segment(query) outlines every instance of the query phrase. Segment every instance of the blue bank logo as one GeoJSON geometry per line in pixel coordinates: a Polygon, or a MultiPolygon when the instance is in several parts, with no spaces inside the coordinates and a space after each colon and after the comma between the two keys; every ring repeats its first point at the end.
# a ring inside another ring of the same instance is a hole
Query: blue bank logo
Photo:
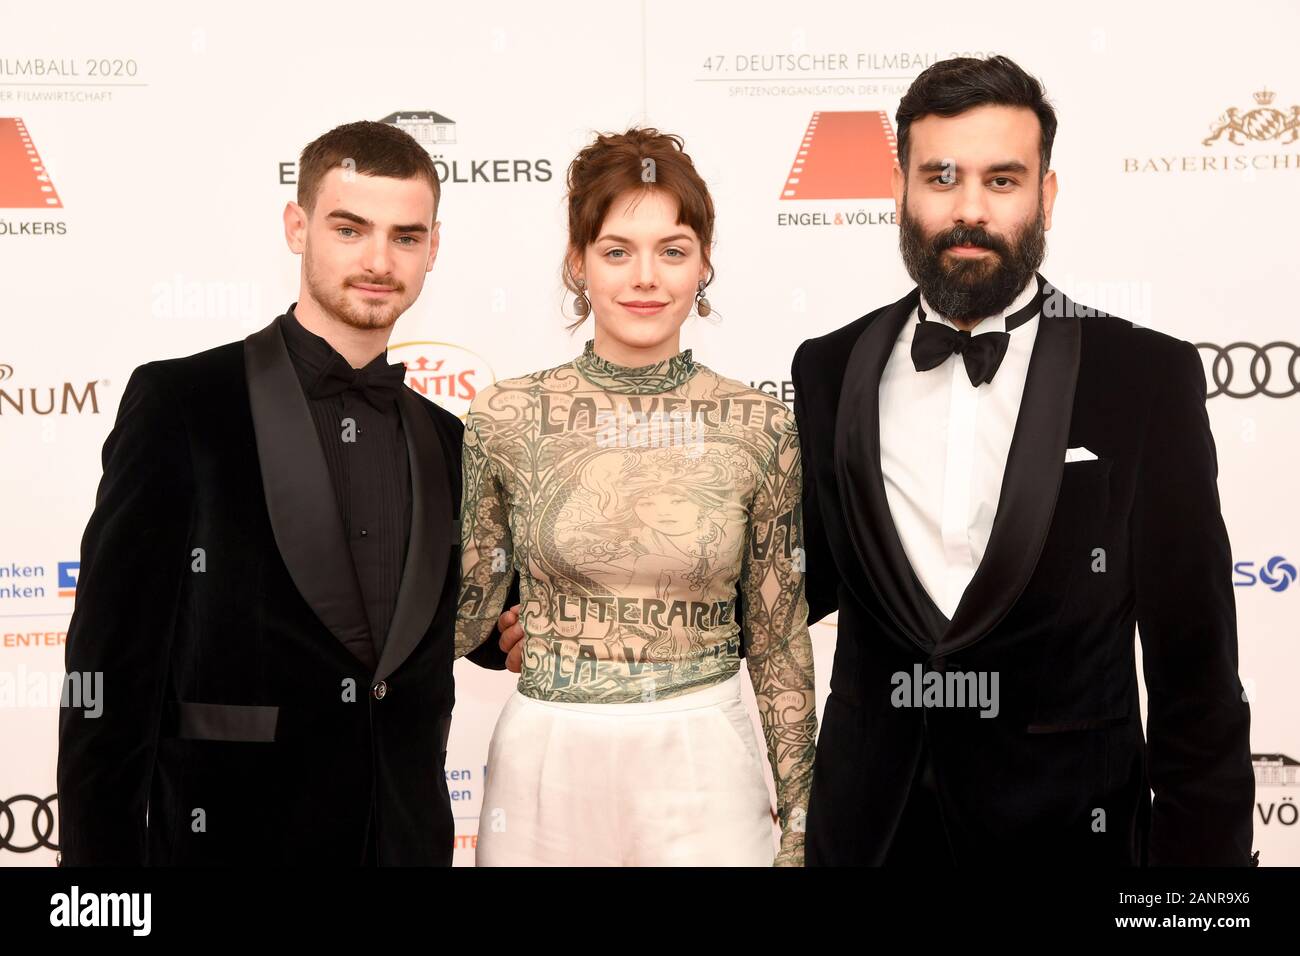
{"type": "Polygon", "coordinates": [[[58,581],[59,595],[63,597],[70,597],[75,595],[79,575],[80,561],[73,562],[59,562],[57,571],[58,575],[58,581]]]}

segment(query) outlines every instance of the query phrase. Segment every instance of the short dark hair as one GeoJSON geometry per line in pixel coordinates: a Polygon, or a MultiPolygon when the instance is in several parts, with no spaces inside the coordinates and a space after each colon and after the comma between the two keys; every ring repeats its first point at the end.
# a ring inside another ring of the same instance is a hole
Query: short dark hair
{"type": "Polygon", "coordinates": [[[350,161],[349,169],[359,174],[403,179],[424,178],[433,190],[435,221],[440,200],[440,183],[429,153],[408,133],[388,123],[369,121],[359,121],[336,127],[304,147],[299,162],[297,189],[297,202],[310,214],[321,182],[330,170],[350,161]]]}
{"type": "Polygon", "coordinates": [[[1030,108],[1034,111],[1040,121],[1040,179],[1048,171],[1057,122],[1055,111],[1045,96],[1041,83],[1005,56],[996,55],[988,58],[952,58],[936,62],[918,76],[901,99],[896,117],[899,162],[905,175],[908,167],[911,123],[927,115],[954,116],[978,106],[993,105],[1030,108]]]}

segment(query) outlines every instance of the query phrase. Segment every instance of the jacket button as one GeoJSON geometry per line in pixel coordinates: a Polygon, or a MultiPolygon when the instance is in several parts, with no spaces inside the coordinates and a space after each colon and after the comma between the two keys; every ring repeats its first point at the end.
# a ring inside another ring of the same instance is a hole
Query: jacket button
{"type": "Polygon", "coordinates": [[[381,680],[372,687],[372,695],[375,700],[382,700],[386,695],[388,690],[386,681],[381,680]]]}

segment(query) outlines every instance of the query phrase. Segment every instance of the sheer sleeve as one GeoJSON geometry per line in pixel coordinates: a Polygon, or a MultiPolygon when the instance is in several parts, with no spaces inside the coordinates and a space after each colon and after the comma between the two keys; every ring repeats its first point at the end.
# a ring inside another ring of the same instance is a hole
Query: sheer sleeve
{"type": "Polygon", "coordinates": [[[747,659],[777,790],[778,812],[782,833],[776,865],[803,865],[804,819],[811,782],[816,730],[816,715],[812,648],[807,625],[808,611],[803,581],[800,448],[793,415],[783,405],[773,411],[776,439],[771,458],[760,476],[751,507],[749,533],[742,564],[740,580],[747,659]]]}
{"type": "Polygon", "coordinates": [[[508,516],[509,503],[496,464],[491,457],[485,439],[491,429],[491,420],[476,401],[467,418],[462,453],[463,486],[461,516],[461,576],[455,637],[455,657],[461,657],[483,644],[495,632],[497,619],[512,578],[512,542],[508,516]]]}

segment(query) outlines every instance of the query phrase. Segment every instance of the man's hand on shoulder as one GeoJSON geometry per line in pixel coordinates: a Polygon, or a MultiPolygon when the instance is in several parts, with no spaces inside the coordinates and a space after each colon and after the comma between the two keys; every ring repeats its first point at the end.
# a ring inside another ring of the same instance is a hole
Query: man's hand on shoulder
{"type": "Polygon", "coordinates": [[[516,605],[499,615],[497,629],[500,635],[499,644],[501,650],[507,654],[506,669],[514,673],[521,673],[524,630],[519,620],[521,605],[516,605]]]}

